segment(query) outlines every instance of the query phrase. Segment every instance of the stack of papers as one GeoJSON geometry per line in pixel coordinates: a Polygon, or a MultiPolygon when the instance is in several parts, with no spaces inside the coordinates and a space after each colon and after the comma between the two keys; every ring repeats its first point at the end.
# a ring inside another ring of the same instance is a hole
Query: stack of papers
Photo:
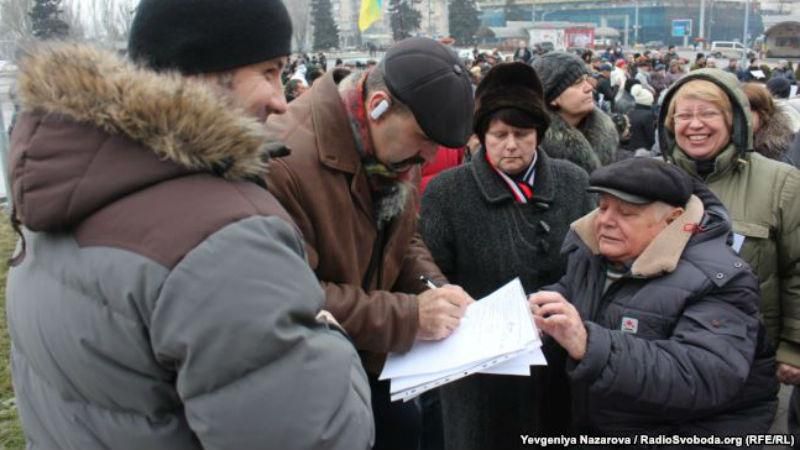
{"type": "Polygon", "coordinates": [[[391,353],[379,378],[391,380],[390,392],[392,401],[412,399],[426,391],[475,373],[479,373],[530,376],[530,365],[547,365],[541,349],[541,339],[532,319],[521,282],[517,278],[488,296],[469,306],[458,328],[446,339],[439,341],[417,341],[409,351],[403,354],[391,353]]]}

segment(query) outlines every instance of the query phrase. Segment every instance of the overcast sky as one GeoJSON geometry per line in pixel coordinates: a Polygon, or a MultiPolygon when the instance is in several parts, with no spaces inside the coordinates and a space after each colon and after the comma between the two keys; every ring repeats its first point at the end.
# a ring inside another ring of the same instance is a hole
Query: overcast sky
{"type": "Polygon", "coordinates": [[[88,37],[92,37],[96,35],[94,16],[98,13],[98,9],[105,6],[116,7],[125,7],[126,10],[130,11],[138,4],[139,0],[64,0],[64,8],[69,8],[80,17],[88,37]]]}

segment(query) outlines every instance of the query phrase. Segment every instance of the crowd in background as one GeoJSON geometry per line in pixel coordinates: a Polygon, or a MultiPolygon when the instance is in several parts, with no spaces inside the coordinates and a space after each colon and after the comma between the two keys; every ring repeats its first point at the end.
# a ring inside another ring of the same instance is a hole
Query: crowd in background
{"type": "MultiPolygon", "coordinates": [[[[134,19],[128,59],[80,44],[53,44],[33,50],[23,61],[18,82],[20,107],[10,155],[14,227],[21,239],[9,272],[7,294],[14,385],[26,439],[31,447],[433,449],[516,448],[522,435],[741,437],[767,433],[776,416],[778,384],[800,386],[800,159],[797,154],[800,113],[791,94],[797,79],[788,61],[771,68],[754,59],[721,67],[701,53],[689,62],[670,49],[629,54],[616,47],[579,54],[519,46],[512,55],[475,50],[466,62],[441,42],[419,37],[398,42],[378,61],[329,64],[323,53],[288,60],[292,22],[282,1],[143,0],[134,19]],[[480,374],[454,381],[411,402],[391,402],[389,381],[379,377],[388,353],[405,353],[420,341],[441,341],[459,329],[470,305],[514,277],[520,279],[549,364],[524,377],[480,374]],[[198,46],[162,46],[180,36],[198,46]]],[[[793,390],[788,421],[789,432],[800,438],[800,392],[793,390]]]]}

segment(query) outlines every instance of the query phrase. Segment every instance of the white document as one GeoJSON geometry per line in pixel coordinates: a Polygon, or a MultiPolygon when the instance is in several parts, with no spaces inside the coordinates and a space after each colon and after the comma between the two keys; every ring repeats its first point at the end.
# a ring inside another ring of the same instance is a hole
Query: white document
{"type": "Polygon", "coordinates": [[[740,251],[745,239],[745,236],[734,232],[733,236],[732,249],[739,255],[740,251]]]}
{"type": "Polygon", "coordinates": [[[515,279],[488,296],[469,306],[459,326],[452,335],[442,341],[417,341],[409,351],[403,354],[390,354],[380,376],[380,380],[391,379],[392,400],[408,400],[428,390],[478,372],[514,375],[530,375],[529,365],[547,365],[541,350],[541,341],[530,314],[526,297],[519,279],[515,279]]]}
{"type": "Polygon", "coordinates": [[[544,355],[539,348],[537,348],[500,364],[481,371],[479,373],[490,374],[509,375],[526,376],[530,376],[530,366],[535,365],[547,365],[544,355]]]}

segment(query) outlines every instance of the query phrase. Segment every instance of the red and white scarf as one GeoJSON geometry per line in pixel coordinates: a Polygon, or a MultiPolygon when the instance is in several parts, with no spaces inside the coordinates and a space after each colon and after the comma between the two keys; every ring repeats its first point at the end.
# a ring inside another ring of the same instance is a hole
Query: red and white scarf
{"type": "Polygon", "coordinates": [[[535,179],[535,166],[538,159],[538,150],[534,155],[533,159],[526,171],[519,177],[512,178],[504,172],[495,167],[490,160],[487,152],[485,152],[485,156],[488,163],[510,190],[514,198],[517,203],[527,203],[534,197],[533,187],[535,179]]]}

